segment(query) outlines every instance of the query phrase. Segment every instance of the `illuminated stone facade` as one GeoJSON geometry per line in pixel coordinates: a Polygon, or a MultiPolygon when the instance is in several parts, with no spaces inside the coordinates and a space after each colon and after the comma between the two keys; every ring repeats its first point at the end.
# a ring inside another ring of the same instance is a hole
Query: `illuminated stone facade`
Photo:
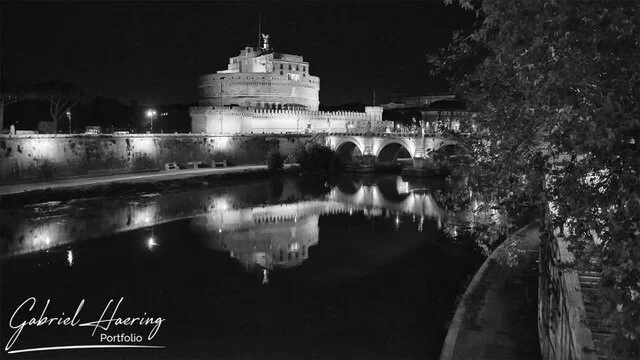
{"type": "Polygon", "coordinates": [[[268,46],[268,36],[264,36],[266,41],[262,47],[247,47],[241,51],[240,55],[229,59],[228,69],[201,76],[198,82],[200,100],[199,106],[190,108],[193,133],[220,134],[259,133],[304,133],[321,131],[330,132],[385,132],[392,128],[393,123],[382,121],[382,107],[367,107],[364,113],[354,112],[318,112],[320,83],[319,78],[310,74],[309,63],[304,61],[302,56],[274,52],[268,46]]]}
{"type": "Polygon", "coordinates": [[[240,55],[229,59],[228,69],[201,76],[198,83],[200,99],[200,105],[209,106],[234,106],[269,109],[292,109],[317,111],[319,104],[319,78],[309,73],[309,64],[303,60],[302,56],[273,52],[268,49],[248,47],[241,51],[240,55]]]}
{"type": "Polygon", "coordinates": [[[277,110],[254,108],[233,108],[209,106],[191,107],[192,133],[218,134],[277,133],[304,133],[317,132],[360,133],[370,131],[378,133],[388,131],[392,128],[392,122],[382,120],[382,107],[366,107],[364,113],[343,111],[329,112],[297,110],[277,110]]]}

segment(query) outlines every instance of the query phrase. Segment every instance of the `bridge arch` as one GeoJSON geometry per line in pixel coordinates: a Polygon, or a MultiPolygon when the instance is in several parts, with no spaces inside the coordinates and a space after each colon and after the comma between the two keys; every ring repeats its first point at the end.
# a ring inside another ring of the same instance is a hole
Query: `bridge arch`
{"type": "Polygon", "coordinates": [[[403,158],[412,158],[411,154],[407,148],[398,142],[389,143],[382,147],[379,151],[377,157],[378,164],[391,164],[396,163],[398,159],[403,158]]]}
{"type": "Polygon", "coordinates": [[[334,148],[337,155],[341,162],[347,164],[352,162],[354,158],[362,158],[364,151],[364,147],[362,143],[356,139],[351,137],[346,138],[341,138],[335,143],[334,148]]]}
{"type": "Polygon", "coordinates": [[[447,146],[458,145],[458,141],[451,139],[435,138],[431,137],[429,138],[425,138],[425,151],[436,151],[442,148],[447,146]]]}
{"type": "Polygon", "coordinates": [[[382,161],[393,161],[394,156],[404,149],[403,154],[395,157],[408,157],[412,158],[415,156],[416,148],[416,140],[412,139],[407,139],[397,137],[399,138],[382,138],[374,144],[374,154],[380,163],[382,155],[382,161]],[[392,159],[388,160],[390,156],[392,159]]]}

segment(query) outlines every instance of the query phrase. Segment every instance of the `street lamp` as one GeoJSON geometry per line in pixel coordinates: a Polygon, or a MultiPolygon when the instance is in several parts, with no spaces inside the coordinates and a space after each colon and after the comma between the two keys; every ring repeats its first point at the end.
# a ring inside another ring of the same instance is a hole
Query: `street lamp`
{"type": "Polygon", "coordinates": [[[69,134],[73,133],[72,132],[71,116],[71,112],[70,109],[67,109],[66,114],[67,118],[68,116],[69,124],[69,134]]]}
{"type": "Polygon", "coordinates": [[[148,111],[147,109],[146,115],[150,120],[150,132],[153,133],[153,121],[157,114],[156,110],[150,109],[148,111]]]}

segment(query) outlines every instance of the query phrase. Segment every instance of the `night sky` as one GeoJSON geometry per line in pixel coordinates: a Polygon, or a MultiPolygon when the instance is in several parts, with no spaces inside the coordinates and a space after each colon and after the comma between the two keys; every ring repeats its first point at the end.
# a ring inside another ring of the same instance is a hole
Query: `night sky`
{"type": "Polygon", "coordinates": [[[320,102],[325,105],[355,102],[371,103],[374,86],[378,102],[383,101],[393,92],[420,94],[447,91],[444,82],[429,78],[425,54],[448,44],[452,30],[470,26],[474,17],[455,6],[445,6],[441,0],[405,2],[173,2],[159,1],[137,2],[1,2],[1,75],[10,81],[32,85],[46,80],[63,79],[75,83],[92,96],[113,97],[125,103],[135,100],[144,105],[189,103],[197,100],[196,80],[199,75],[226,69],[229,57],[236,56],[243,47],[258,45],[258,11],[262,19],[262,32],[270,34],[270,45],[277,51],[303,56],[310,64],[311,75],[319,76],[321,81],[320,102]]]}

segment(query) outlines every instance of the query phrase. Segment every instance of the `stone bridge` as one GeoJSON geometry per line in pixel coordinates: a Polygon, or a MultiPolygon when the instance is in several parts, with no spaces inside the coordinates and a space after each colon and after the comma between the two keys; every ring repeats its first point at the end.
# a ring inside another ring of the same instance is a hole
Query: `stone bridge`
{"type": "Polygon", "coordinates": [[[378,164],[390,164],[395,163],[398,159],[409,158],[424,158],[429,157],[429,153],[440,149],[444,147],[456,145],[457,141],[450,138],[441,137],[436,135],[425,135],[390,133],[373,134],[369,133],[356,134],[350,133],[332,133],[324,136],[323,140],[325,144],[335,151],[342,160],[348,163],[353,159],[360,158],[364,156],[373,156],[378,164]]]}

